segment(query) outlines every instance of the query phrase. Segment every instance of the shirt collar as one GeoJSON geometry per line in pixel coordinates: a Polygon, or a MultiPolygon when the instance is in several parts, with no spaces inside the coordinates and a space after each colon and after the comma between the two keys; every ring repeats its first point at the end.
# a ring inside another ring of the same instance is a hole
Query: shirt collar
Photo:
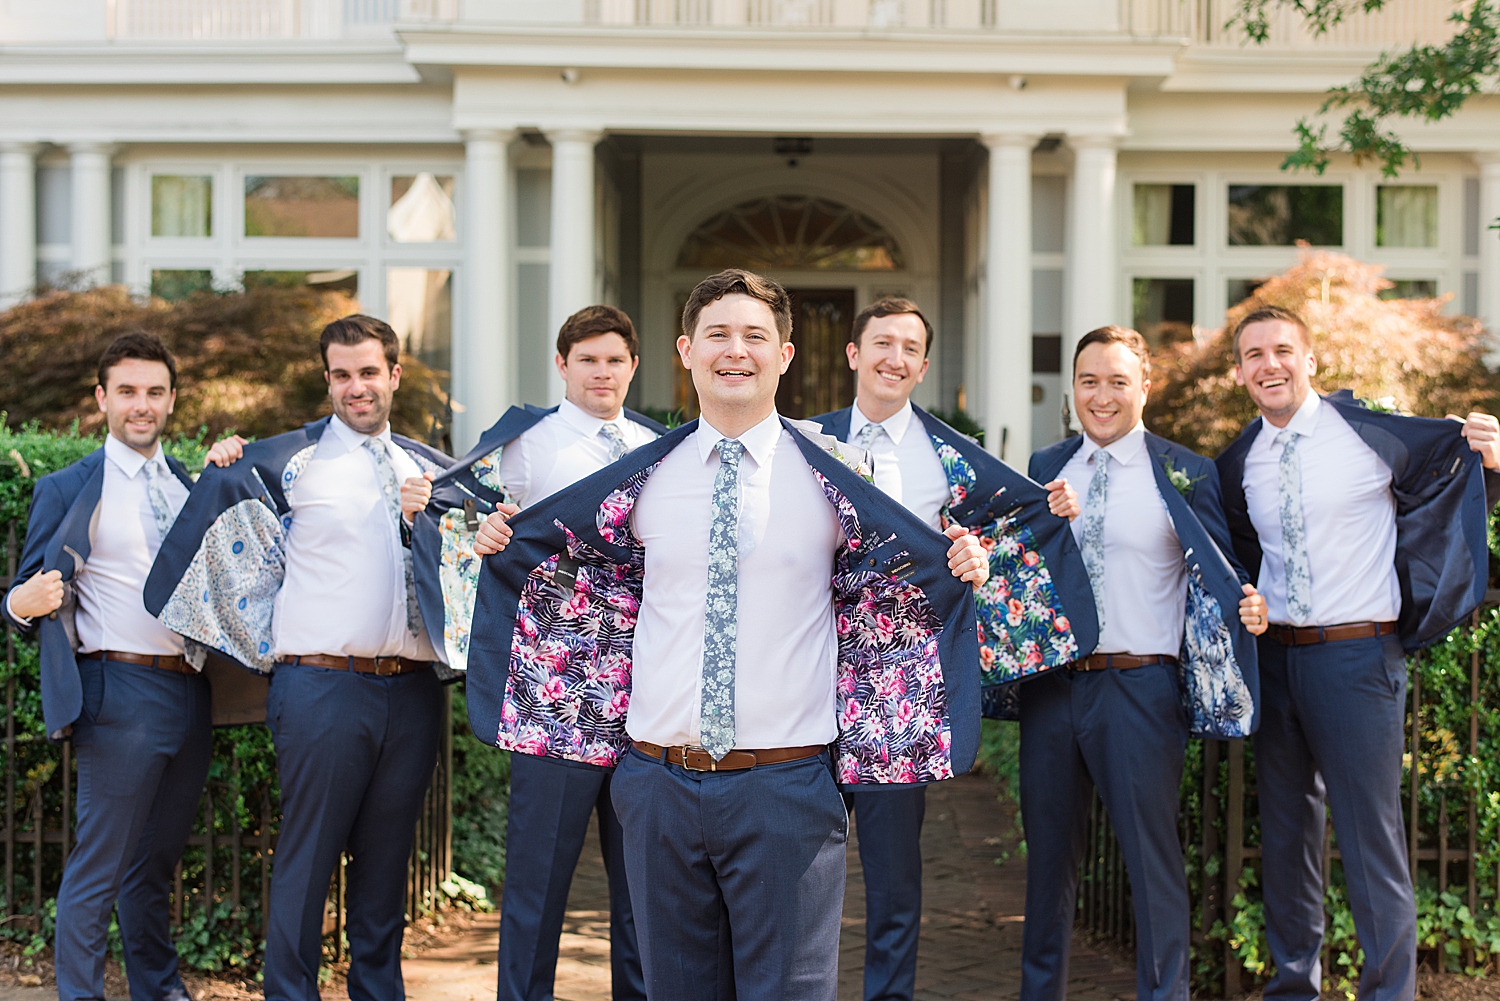
{"type": "Polygon", "coordinates": [[[615,424],[618,428],[623,411],[613,420],[606,420],[595,417],[565,398],[559,405],[557,412],[558,417],[586,437],[591,438],[597,436],[605,424],[615,424]]]}
{"type": "Polygon", "coordinates": [[[111,460],[128,478],[134,478],[148,462],[155,462],[161,470],[170,472],[161,445],[157,443],[154,455],[149,459],[112,435],[106,435],[104,447],[107,459],[111,460]]]}
{"type": "Polygon", "coordinates": [[[867,424],[878,423],[895,444],[899,445],[904,435],[910,426],[914,413],[909,398],[900,410],[882,422],[872,422],[863,414],[857,399],[851,409],[850,439],[855,438],[860,430],[867,424]]]}
{"type": "MultiPolygon", "coordinates": [[[[758,467],[764,467],[770,459],[782,432],[779,414],[774,410],[767,418],[737,437],[758,467]]],[[[710,455],[714,453],[717,442],[726,437],[700,416],[696,437],[701,461],[706,463],[710,455]]]]}
{"type": "MultiPolygon", "coordinates": [[[[1102,449],[1110,455],[1112,461],[1122,464],[1128,464],[1136,459],[1145,447],[1145,430],[1143,422],[1138,421],[1137,425],[1123,436],[1102,449]]],[[[1081,454],[1085,461],[1091,461],[1095,453],[1102,448],[1085,434],[1081,454]]]]}
{"type": "Polygon", "coordinates": [[[1304,437],[1310,437],[1314,434],[1322,408],[1323,400],[1317,392],[1310,390],[1302,403],[1287,424],[1286,428],[1277,428],[1267,420],[1262,420],[1262,429],[1255,443],[1263,449],[1268,449],[1272,447],[1277,436],[1284,430],[1291,430],[1304,437]]]}
{"type": "Polygon", "coordinates": [[[356,431],[343,422],[338,416],[333,415],[327,428],[350,449],[362,447],[364,441],[373,438],[381,442],[389,449],[392,443],[392,436],[389,421],[381,432],[375,435],[366,435],[356,431]]]}

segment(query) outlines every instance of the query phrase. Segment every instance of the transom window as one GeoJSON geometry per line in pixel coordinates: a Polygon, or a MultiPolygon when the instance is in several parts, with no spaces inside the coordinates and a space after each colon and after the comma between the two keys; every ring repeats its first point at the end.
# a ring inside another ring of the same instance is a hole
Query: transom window
{"type": "Polygon", "coordinates": [[[904,269],[904,257],[894,237],[875,220],[840,203],[817,197],[779,195],[744,202],[705,221],[685,240],[676,263],[681,268],[720,269],[728,267],[788,271],[892,271],[904,269]]]}

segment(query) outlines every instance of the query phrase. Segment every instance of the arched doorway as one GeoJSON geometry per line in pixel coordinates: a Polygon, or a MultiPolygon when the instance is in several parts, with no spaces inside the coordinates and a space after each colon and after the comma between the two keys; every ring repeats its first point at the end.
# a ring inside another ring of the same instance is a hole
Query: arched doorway
{"type": "MultiPolygon", "coordinates": [[[[701,275],[735,266],[777,277],[787,286],[793,300],[793,341],[797,351],[778,392],[777,407],[786,417],[803,418],[851,404],[855,386],[844,352],[859,298],[857,287],[868,284],[869,272],[885,273],[894,278],[906,268],[905,256],[894,236],[874,218],[832,198],[794,194],[777,194],[746,200],[705,218],[682,242],[674,265],[679,271],[701,275]]],[[[698,410],[689,373],[679,368],[674,394],[676,406],[690,416],[698,410]]]]}

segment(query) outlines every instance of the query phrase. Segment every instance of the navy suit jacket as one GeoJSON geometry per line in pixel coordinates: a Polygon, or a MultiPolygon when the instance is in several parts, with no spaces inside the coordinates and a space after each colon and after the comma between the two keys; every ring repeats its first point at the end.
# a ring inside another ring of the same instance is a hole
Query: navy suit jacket
{"type": "MultiPolygon", "coordinates": [[[[1483,603],[1488,581],[1488,516],[1500,487],[1500,476],[1485,471],[1477,453],[1469,449],[1458,422],[1385,413],[1368,409],[1347,389],[1323,397],[1392,470],[1392,488],[1396,501],[1397,542],[1395,560],[1402,598],[1398,629],[1404,648],[1410,653],[1439,641],[1483,603]]],[[[1239,560],[1257,578],[1263,553],[1249,516],[1243,481],[1246,454],[1263,426],[1258,416],[1216,460],[1223,486],[1225,514],[1239,560]]]]}
{"type": "MultiPolygon", "coordinates": [[[[1181,545],[1189,579],[1184,635],[1179,656],[1179,680],[1185,715],[1193,736],[1228,738],[1246,737],[1258,727],[1260,706],[1256,640],[1240,622],[1238,608],[1248,576],[1235,559],[1222,509],[1218,475],[1213,462],[1175,443],[1147,431],[1146,450],[1151,459],[1155,481],[1181,545]],[[1172,484],[1172,473],[1185,481],[1184,490],[1172,484]]],[[[1032,454],[1030,474],[1041,483],[1053,481],[1082,446],[1083,436],[1073,436],[1032,454]]]]}
{"type": "MultiPolygon", "coordinates": [[[[413,519],[411,542],[419,603],[433,648],[451,670],[466,670],[474,594],[479,572],[479,559],[472,551],[473,536],[482,520],[501,502],[514,503],[499,476],[502,449],[559,408],[512,406],[480,439],[470,452],[433,480],[432,494],[426,509],[413,519]]],[[[664,425],[626,408],[623,415],[661,435],[667,431],[664,425]]]]}
{"type": "MultiPolygon", "coordinates": [[[[74,463],[39,479],[34,486],[25,545],[12,589],[38,573],[59,570],[65,583],[64,603],[57,611],[26,626],[10,616],[8,594],[2,608],[6,619],[23,632],[36,632],[40,647],[40,675],[44,720],[48,738],[55,741],[65,737],[82,710],[82,688],[77,664],[76,597],[72,583],[91,553],[90,527],[101,499],[106,452],[102,447],[74,463]]],[[[193,484],[183,464],[168,455],[167,462],[174,475],[189,489],[193,484]]]]}
{"type": "MultiPolygon", "coordinates": [[[[942,514],[943,523],[957,522],[977,533],[990,556],[990,579],[976,594],[985,717],[1017,719],[1016,683],[1062,666],[1093,651],[1098,635],[1094,598],[1079,549],[1066,520],[1050,513],[1046,490],[922,408],[913,405],[948,477],[950,499],[942,514]]],[[[841,442],[850,436],[852,407],[812,418],[841,442]]]]}
{"type": "MultiPolygon", "coordinates": [[[[207,466],[163,544],[145,586],[145,606],[167,626],[188,639],[190,656],[209,650],[252,671],[267,675],[273,670],[272,615],[275,600],[284,579],[286,538],[293,519],[286,493],[312,458],[330,418],[326,417],[289,432],[245,445],[243,457],[228,467],[207,466]]],[[[452,462],[445,454],[413,440],[395,434],[392,439],[424,470],[440,474],[452,462]]]]}
{"type": "MultiPolygon", "coordinates": [[[[629,745],[624,726],[630,696],[634,628],[644,581],[644,549],[629,529],[629,514],[656,465],[698,427],[694,420],[521,513],[509,522],[515,534],[503,553],[485,559],[479,581],[467,685],[470,726],[479,739],[513,751],[609,767],[629,745]]],[[[839,638],[837,776],[846,785],[894,787],[948,778],[971,768],[979,743],[979,669],[971,586],[953,577],[947,565],[948,543],[856,471],[861,459],[808,423],[783,420],[840,519],[848,543],[830,568],[839,638]]]]}

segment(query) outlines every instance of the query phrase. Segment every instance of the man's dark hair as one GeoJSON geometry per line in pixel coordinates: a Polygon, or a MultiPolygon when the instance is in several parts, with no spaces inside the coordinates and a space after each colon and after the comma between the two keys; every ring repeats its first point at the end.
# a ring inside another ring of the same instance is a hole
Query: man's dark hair
{"type": "Polygon", "coordinates": [[[1076,345],[1073,360],[1073,365],[1076,372],[1077,361],[1083,351],[1088,345],[1118,343],[1124,345],[1141,359],[1143,381],[1150,378],[1150,351],[1147,342],[1140,333],[1132,329],[1114,325],[1108,325],[1090,331],[1083,336],[1076,345]]]}
{"type": "Polygon", "coordinates": [[[779,283],[746,270],[730,268],[704,279],[692,291],[683,310],[682,319],[682,332],[692,339],[700,313],[708,304],[730,294],[743,294],[764,302],[772,312],[781,344],[789,341],[792,333],[791,297],[779,283]]]}
{"type": "Polygon", "coordinates": [[[638,357],[639,344],[637,334],[630,317],[622,310],[614,306],[601,304],[588,306],[576,312],[565,321],[559,331],[556,344],[558,354],[566,361],[573,346],[584,340],[610,333],[618,334],[624,341],[631,359],[638,357]]]}
{"type": "Polygon", "coordinates": [[[400,339],[390,326],[382,320],[363,314],[353,314],[329,323],[321,333],[319,346],[325,371],[328,371],[328,347],[332,344],[351,346],[357,345],[367,340],[377,340],[382,344],[389,371],[398,363],[400,352],[400,339]]]}
{"type": "Polygon", "coordinates": [[[1237,363],[1240,357],[1239,342],[1241,334],[1245,328],[1254,323],[1278,321],[1289,323],[1299,329],[1304,346],[1311,350],[1312,344],[1311,332],[1301,317],[1291,310],[1279,306],[1268,305],[1258,307],[1245,315],[1235,325],[1232,332],[1232,350],[1237,363]]]}
{"type": "Polygon", "coordinates": [[[159,362],[165,365],[169,373],[169,388],[175,390],[177,367],[175,358],[158,337],[143,330],[132,330],[117,337],[106,349],[100,358],[97,372],[98,384],[108,390],[108,373],[118,363],[127,359],[134,359],[159,362]]]}
{"type": "Polygon", "coordinates": [[[934,338],[934,328],[914,301],[903,297],[886,296],[869,305],[856,316],[853,322],[851,333],[851,342],[858,346],[865,329],[871,319],[893,315],[909,314],[914,315],[921,321],[926,333],[924,355],[930,351],[934,338]]]}

